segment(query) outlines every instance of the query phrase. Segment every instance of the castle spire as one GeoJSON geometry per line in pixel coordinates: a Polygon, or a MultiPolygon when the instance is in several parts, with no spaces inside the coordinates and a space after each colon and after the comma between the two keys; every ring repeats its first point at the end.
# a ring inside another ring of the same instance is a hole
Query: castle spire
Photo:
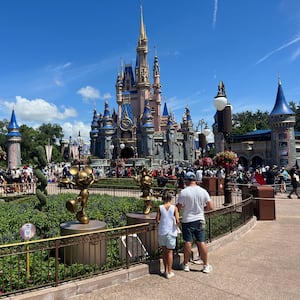
{"type": "Polygon", "coordinates": [[[144,23],[143,18],[142,2],[140,2],[140,32],[139,41],[146,40],[147,40],[146,32],[144,23]]]}
{"type": "Polygon", "coordinates": [[[289,106],[286,101],[283,91],[281,81],[279,76],[278,83],[278,87],[276,99],[274,107],[271,113],[270,112],[270,116],[277,115],[286,115],[288,114],[293,115],[294,113],[289,106]]]}

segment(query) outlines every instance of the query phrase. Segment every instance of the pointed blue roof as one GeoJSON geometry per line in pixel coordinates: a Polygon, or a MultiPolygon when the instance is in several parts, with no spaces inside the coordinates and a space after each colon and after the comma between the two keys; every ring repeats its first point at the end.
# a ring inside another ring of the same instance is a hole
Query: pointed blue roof
{"type": "Polygon", "coordinates": [[[123,83],[122,83],[124,87],[126,86],[126,82],[125,81],[129,75],[129,77],[131,82],[131,86],[133,86],[135,83],[134,75],[132,67],[132,65],[128,64],[126,65],[125,66],[123,79],[123,83]]]}
{"type": "Polygon", "coordinates": [[[280,79],[278,83],[278,88],[277,92],[276,101],[273,109],[271,113],[270,112],[270,116],[278,115],[282,115],[286,114],[290,115],[294,114],[294,113],[289,106],[286,101],[281,84],[280,79]]]}
{"type": "Polygon", "coordinates": [[[21,135],[19,131],[19,127],[17,123],[15,113],[13,109],[12,113],[10,123],[9,122],[7,129],[8,127],[8,131],[7,136],[10,137],[20,137],[21,135]]]}
{"type": "Polygon", "coordinates": [[[154,127],[153,122],[151,110],[150,105],[150,103],[148,99],[145,99],[144,109],[143,116],[143,123],[142,127],[154,127]]]}
{"type": "Polygon", "coordinates": [[[151,115],[150,103],[148,99],[146,99],[145,102],[144,110],[143,115],[146,116],[151,115]]]}
{"type": "Polygon", "coordinates": [[[107,100],[105,103],[104,113],[103,117],[105,118],[109,118],[110,116],[110,111],[109,106],[107,100]]]}
{"type": "Polygon", "coordinates": [[[173,125],[173,122],[171,114],[170,116],[169,114],[167,126],[170,127],[174,126],[173,125]]]}
{"type": "Polygon", "coordinates": [[[163,112],[162,116],[169,116],[169,114],[166,102],[164,104],[163,112]]]}
{"type": "Polygon", "coordinates": [[[191,121],[192,119],[190,114],[190,110],[189,107],[186,107],[186,119],[187,121],[191,121]]]}
{"type": "Polygon", "coordinates": [[[14,110],[13,109],[10,122],[8,126],[8,129],[18,129],[19,127],[17,123],[14,110]]]}

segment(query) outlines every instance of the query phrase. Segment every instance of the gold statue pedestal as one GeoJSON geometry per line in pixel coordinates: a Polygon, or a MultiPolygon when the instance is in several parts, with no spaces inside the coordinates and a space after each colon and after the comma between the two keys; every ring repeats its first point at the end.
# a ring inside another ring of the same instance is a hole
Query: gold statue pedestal
{"type": "MultiPolygon", "coordinates": [[[[95,235],[86,236],[75,237],[77,238],[64,239],[65,246],[61,249],[60,256],[66,264],[71,265],[75,263],[84,264],[95,264],[102,267],[106,262],[106,244],[105,233],[99,233],[95,235]]],[[[91,220],[88,224],[82,224],[78,221],[70,221],[60,224],[60,230],[61,236],[83,233],[92,233],[96,231],[102,230],[107,228],[107,224],[104,222],[95,220],[91,220]]]]}
{"type": "MultiPolygon", "coordinates": [[[[158,250],[158,238],[157,229],[154,230],[142,233],[138,233],[138,236],[142,242],[147,251],[150,255],[153,255],[157,254],[158,250]]],[[[156,212],[152,212],[148,214],[138,213],[128,213],[126,214],[127,220],[127,225],[132,225],[144,223],[150,223],[151,225],[155,225],[156,223],[156,212]]]]}

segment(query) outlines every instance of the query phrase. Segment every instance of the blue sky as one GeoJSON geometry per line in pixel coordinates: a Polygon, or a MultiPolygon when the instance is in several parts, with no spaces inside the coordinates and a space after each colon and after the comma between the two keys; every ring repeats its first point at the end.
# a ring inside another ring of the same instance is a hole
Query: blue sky
{"type": "MultiPolygon", "coordinates": [[[[224,81],[228,98],[233,107],[233,113],[249,110],[271,111],[275,101],[279,73],[287,101],[300,102],[300,0],[294,0],[189,0],[185,1],[171,0],[143,0],[144,21],[149,42],[148,62],[152,71],[154,47],[156,47],[161,69],[162,95],[175,115],[177,121],[181,121],[185,106],[189,105],[195,126],[200,119],[205,119],[211,126],[215,112],[213,101],[220,80],[224,81]]],[[[126,63],[135,62],[137,40],[139,33],[139,0],[84,0],[26,0],[2,0],[0,4],[0,119],[9,119],[14,106],[19,125],[24,124],[35,127],[48,122],[61,124],[66,137],[76,137],[79,130],[87,143],[94,106],[99,111],[103,111],[105,98],[109,101],[111,108],[116,107],[115,96],[115,83],[121,60],[126,63]]]]}

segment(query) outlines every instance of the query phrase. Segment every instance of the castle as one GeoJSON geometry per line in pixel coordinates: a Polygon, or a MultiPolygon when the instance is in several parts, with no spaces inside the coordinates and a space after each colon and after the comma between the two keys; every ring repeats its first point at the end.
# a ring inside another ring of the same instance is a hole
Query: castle
{"type": "Polygon", "coordinates": [[[153,83],[150,83],[150,73],[147,59],[148,49],[148,40],[143,19],[142,7],[140,13],[140,31],[136,51],[136,61],[134,69],[132,64],[126,64],[121,69],[117,77],[116,86],[116,93],[117,111],[111,112],[107,101],[105,105],[103,114],[97,113],[95,108],[91,128],[90,134],[91,144],[91,154],[102,159],[135,158],[143,158],[147,159],[152,163],[157,163],[164,161],[168,163],[172,163],[185,161],[191,163],[195,158],[195,144],[193,124],[189,108],[186,108],[184,114],[181,125],[175,121],[173,115],[169,112],[166,102],[162,111],[162,97],[159,62],[156,53],[154,56],[154,62],[152,71],[153,83]]]}

